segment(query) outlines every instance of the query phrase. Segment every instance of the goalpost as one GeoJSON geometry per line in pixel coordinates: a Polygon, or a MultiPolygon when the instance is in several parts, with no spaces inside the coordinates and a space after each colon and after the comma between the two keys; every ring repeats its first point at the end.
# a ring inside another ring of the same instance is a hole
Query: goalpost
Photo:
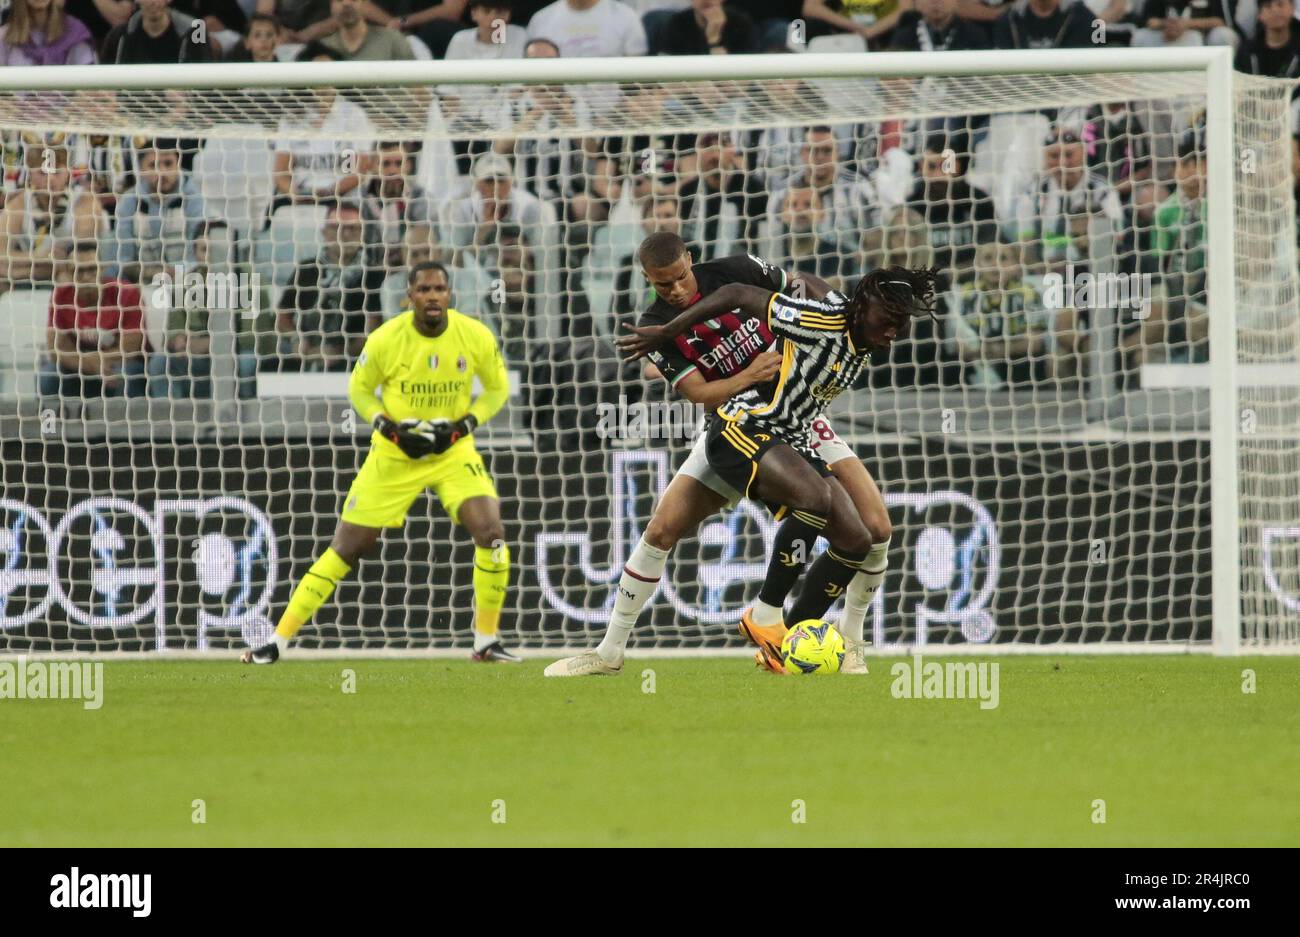
{"type": "MultiPolygon", "coordinates": [[[[881,263],[937,264],[946,275],[938,322],[922,322],[826,412],[880,481],[895,529],[889,572],[867,625],[880,652],[1295,652],[1300,646],[1300,312],[1291,154],[1291,83],[1233,74],[1230,49],[1131,49],[447,62],[74,67],[0,71],[0,122],[8,193],[0,248],[0,653],[225,651],[264,641],[297,578],[326,545],[369,436],[346,402],[346,374],[368,329],[401,311],[406,261],[432,255],[451,268],[454,304],[498,333],[511,370],[511,402],[475,436],[496,480],[514,561],[504,634],[525,651],[555,655],[599,640],[623,562],[691,442],[699,414],[613,352],[612,336],[644,308],[647,291],[632,252],[650,230],[679,230],[700,260],[743,252],[847,286],[881,263]],[[129,303],[138,288],[143,353],[125,353],[112,321],[75,320],[72,305],[129,303]],[[128,285],[78,294],[98,273],[128,285]],[[46,342],[53,300],[65,337],[46,342]]],[[[470,546],[429,497],[352,575],[299,638],[303,649],[355,654],[463,652],[470,640],[470,546]]],[[[631,643],[637,653],[739,653],[734,621],[757,592],[774,523],[744,502],[681,543],[631,643]]]]}

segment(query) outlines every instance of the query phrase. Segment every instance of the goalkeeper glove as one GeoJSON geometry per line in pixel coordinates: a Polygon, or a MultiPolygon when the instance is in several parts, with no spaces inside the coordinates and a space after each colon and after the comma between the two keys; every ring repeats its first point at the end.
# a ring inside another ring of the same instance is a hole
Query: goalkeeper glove
{"type": "Polygon", "coordinates": [[[413,418],[397,423],[381,412],[375,419],[373,424],[376,431],[395,445],[409,458],[417,459],[446,450],[437,448],[437,437],[430,431],[419,432],[414,429],[421,422],[413,418]]]}
{"type": "Polygon", "coordinates": [[[430,424],[431,432],[435,447],[432,452],[440,455],[461,439],[471,434],[478,424],[477,418],[470,413],[456,421],[440,420],[434,421],[430,424]]]}

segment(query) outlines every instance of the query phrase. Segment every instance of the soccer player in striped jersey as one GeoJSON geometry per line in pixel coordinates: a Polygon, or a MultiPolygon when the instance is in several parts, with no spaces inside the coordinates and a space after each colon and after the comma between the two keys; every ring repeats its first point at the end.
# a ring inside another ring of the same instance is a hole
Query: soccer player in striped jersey
{"type": "MultiPolygon", "coordinates": [[[[798,300],[768,289],[745,284],[726,285],[664,325],[640,326],[618,343],[631,360],[647,356],[696,325],[731,310],[763,319],[778,341],[782,362],[777,380],[741,391],[718,408],[708,427],[706,449],[709,465],[719,476],[749,497],[762,501],[779,517],[790,515],[779,531],[774,553],[780,550],[783,540],[810,544],[823,535],[830,546],[805,574],[803,588],[789,615],[792,622],[821,618],[861,568],[873,541],[841,485],[826,482],[832,472],[809,444],[808,429],[827,404],[857,381],[875,348],[887,347],[916,314],[933,314],[936,270],[892,267],[874,271],[861,279],[850,300],[836,296],[830,301],[798,300]]],[[[790,592],[803,564],[772,564],[764,588],[774,585],[782,595],[790,592]]],[[[780,644],[761,640],[760,653],[769,669],[775,669],[780,644]]]]}
{"type": "Polygon", "coordinates": [[[241,656],[245,663],[274,664],[294,637],[364,554],[376,545],[384,528],[401,528],[413,502],[427,488],[434,492],[454,523],[464,526],[475,543],[473,582],[475,611],[473,656],[475,661],[515,663],[520,659],[505,649],[496,633],[509,579],[509,556],[494,482],[473,442],[472,432],[499,411],[508,398],[507,372],[498,343],[487,327],[450,307],[450,278],[445,266],[433,261],[417,263],[409,270],[408,310],[371,332],[349,381],[349,398],[357,413],[375,428],[369,453],[348,493],[332,544],[303,577],[278,623],[272,641],[241,656]],[[478,377],[483,393],[471,401],[472,380],[478,377]],[[382,385],[382,401],[375,393],[382,385]]]}
{"type": "MultiPolygon", "coordinates": [[[[547,677],[621,673],[625,647],[638,617],[656,590],[670,551],[705,519],[741,499],[741,493],[710,468],[705,451],[706,437],[701,433],[687,459],[667,487],[621,574],[607,631],[597,649],[554,662],[545,669],[547,677]]],[[[712,411],[736,394],[771,381],[778,373],[781,356],[769,351],[774,338],[763,317],[742,316],[737,309],[727,311],[682,333],[675,342],[647,355],[652,365],[682,396],[712,411]]],[[[823,280],[802,274],[800,283],[783,270],[747,254],[694,265],[686,244],[677,236],[663,231],[645,238],[638,251],[639,262],[658,298],[640,320],[641,325],[663,325],[728,283],[747,283],[768,292],[786,290],[822,297],[830,290],[823,280]]],[[[841,626],[850,644],[843,673],[866,673],[861,641],[863,622],[873,594],[884,575],[890,531],[888,516],[878,489],[867,470],[823,416],[815,420],[809,443],[830,464],[871,532],[875,546],[849,591],[841,626]]],[[[741,614],[741,633],[757,644],[779,640],[784,635],[782,577],[770,576],[753,607],[741,614]]],[[[799,567],[814,545],[809,541],[801,552],[789,537],[777,537],[783,548],[774,552],[772,562],[799,567]]]]}

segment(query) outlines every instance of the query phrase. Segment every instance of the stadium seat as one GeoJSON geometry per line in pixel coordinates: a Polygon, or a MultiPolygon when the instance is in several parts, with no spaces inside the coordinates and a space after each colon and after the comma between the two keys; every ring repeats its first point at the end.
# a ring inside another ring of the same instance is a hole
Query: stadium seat
{"type": "Polygon", "coordinates": [[[322,243],[322,227],[327,209],[323,205],[309,205],[282,206],[272,214],[269,226],[254,242],[254,263],[262,277],[277,286],[285,286],[292,277],[296,264],[317,255],[322,243]]]}
{"type": "Polygon", "coordinates": [[[6,341],[0,344],[0,396],[13,397],[25,397],[35,394],[39,361],[46,348],[46,332],[51,294],[51,290],[12,290],[0,295],[0,322],[5,323],[6,341]]]}
{"type": "Polygon", "coordinates": [[[244,243],[262,228],[264,216],[271,199],[273,186],[273,153],[265,138],[256,139],[257,128],[228,124],[214,128],[214,135],[195,157],[192,174],[203,198],[208,217],[225,219],[233,232],[237,243],[244,243]],[[239,133],[249,133],[245,138],[239,133]]]}

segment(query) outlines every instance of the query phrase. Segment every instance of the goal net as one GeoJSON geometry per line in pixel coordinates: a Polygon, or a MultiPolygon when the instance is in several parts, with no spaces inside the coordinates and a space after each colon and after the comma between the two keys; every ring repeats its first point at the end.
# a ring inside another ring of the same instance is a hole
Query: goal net
{"type": "MultiPolygon", "coordinates": [[[[697,264],[741,253],[848,288],[882,264],[936,265],[942,273],[940,309],[878,355],[863,385],[833,401],[826,414],[879,481],[894,527],[889,566],[866,632],[878,648],[1102,650],[1294,649],[1300,641],[1300,382],[1292,83],[1234,76],[1230,127],[1216,126],[1205,59],[1113,52],[1046,68],[1040,55],[953,53],[854,57],[807,54],[730,61],[540,62],[206,68],[65,70],[73,81],[4,74],[0,97],[6,195],[0,225],[0,652],[228,650],[265,641],[293,586],[327,545],[370,436],[346,401],[347,376],[369,331],[403,310],[408,264],[438,258],[451,270],[453,305],[498,335],[511,373],[509,405],[474,436],[495,480],[514,564],[502,628],[509,644],[532,650],[588,647],[602,634],[622,567],[703,416],[655,376],[619,360],[611,339],[653,299],[634,253],[652,231],[679,232],[697,264]],[[1230,565],[1240,618],[1216,610],[1211,582],[1230,565]],[[1206,209],[1218,185],[1231,187],[1232,225],[1206,209]],[[1235,376],[1240,397],[1214,409],[1215,382],[1235,376]],[[1212,513],[1240,557],[1215,555],[1212,513]],[[1207,156],[1217,135],[1231,131],[1231,160],[1207,156]],[[1215,329],[1237,336],[1235,349],[1210,342],[1215,329]],[[1211,471],[1216,446],[1236,473],[1211,471]]],[[[472,634],[472,545],[428,494],[336,591],[295,646],[353,651],[468,648],[472,634]]],[[[758,592],[775,522],[745,501],[709,520],[674,549],[662,585],[633,635],[632,649],[738,649],[735,621],[758,592]]]]}

